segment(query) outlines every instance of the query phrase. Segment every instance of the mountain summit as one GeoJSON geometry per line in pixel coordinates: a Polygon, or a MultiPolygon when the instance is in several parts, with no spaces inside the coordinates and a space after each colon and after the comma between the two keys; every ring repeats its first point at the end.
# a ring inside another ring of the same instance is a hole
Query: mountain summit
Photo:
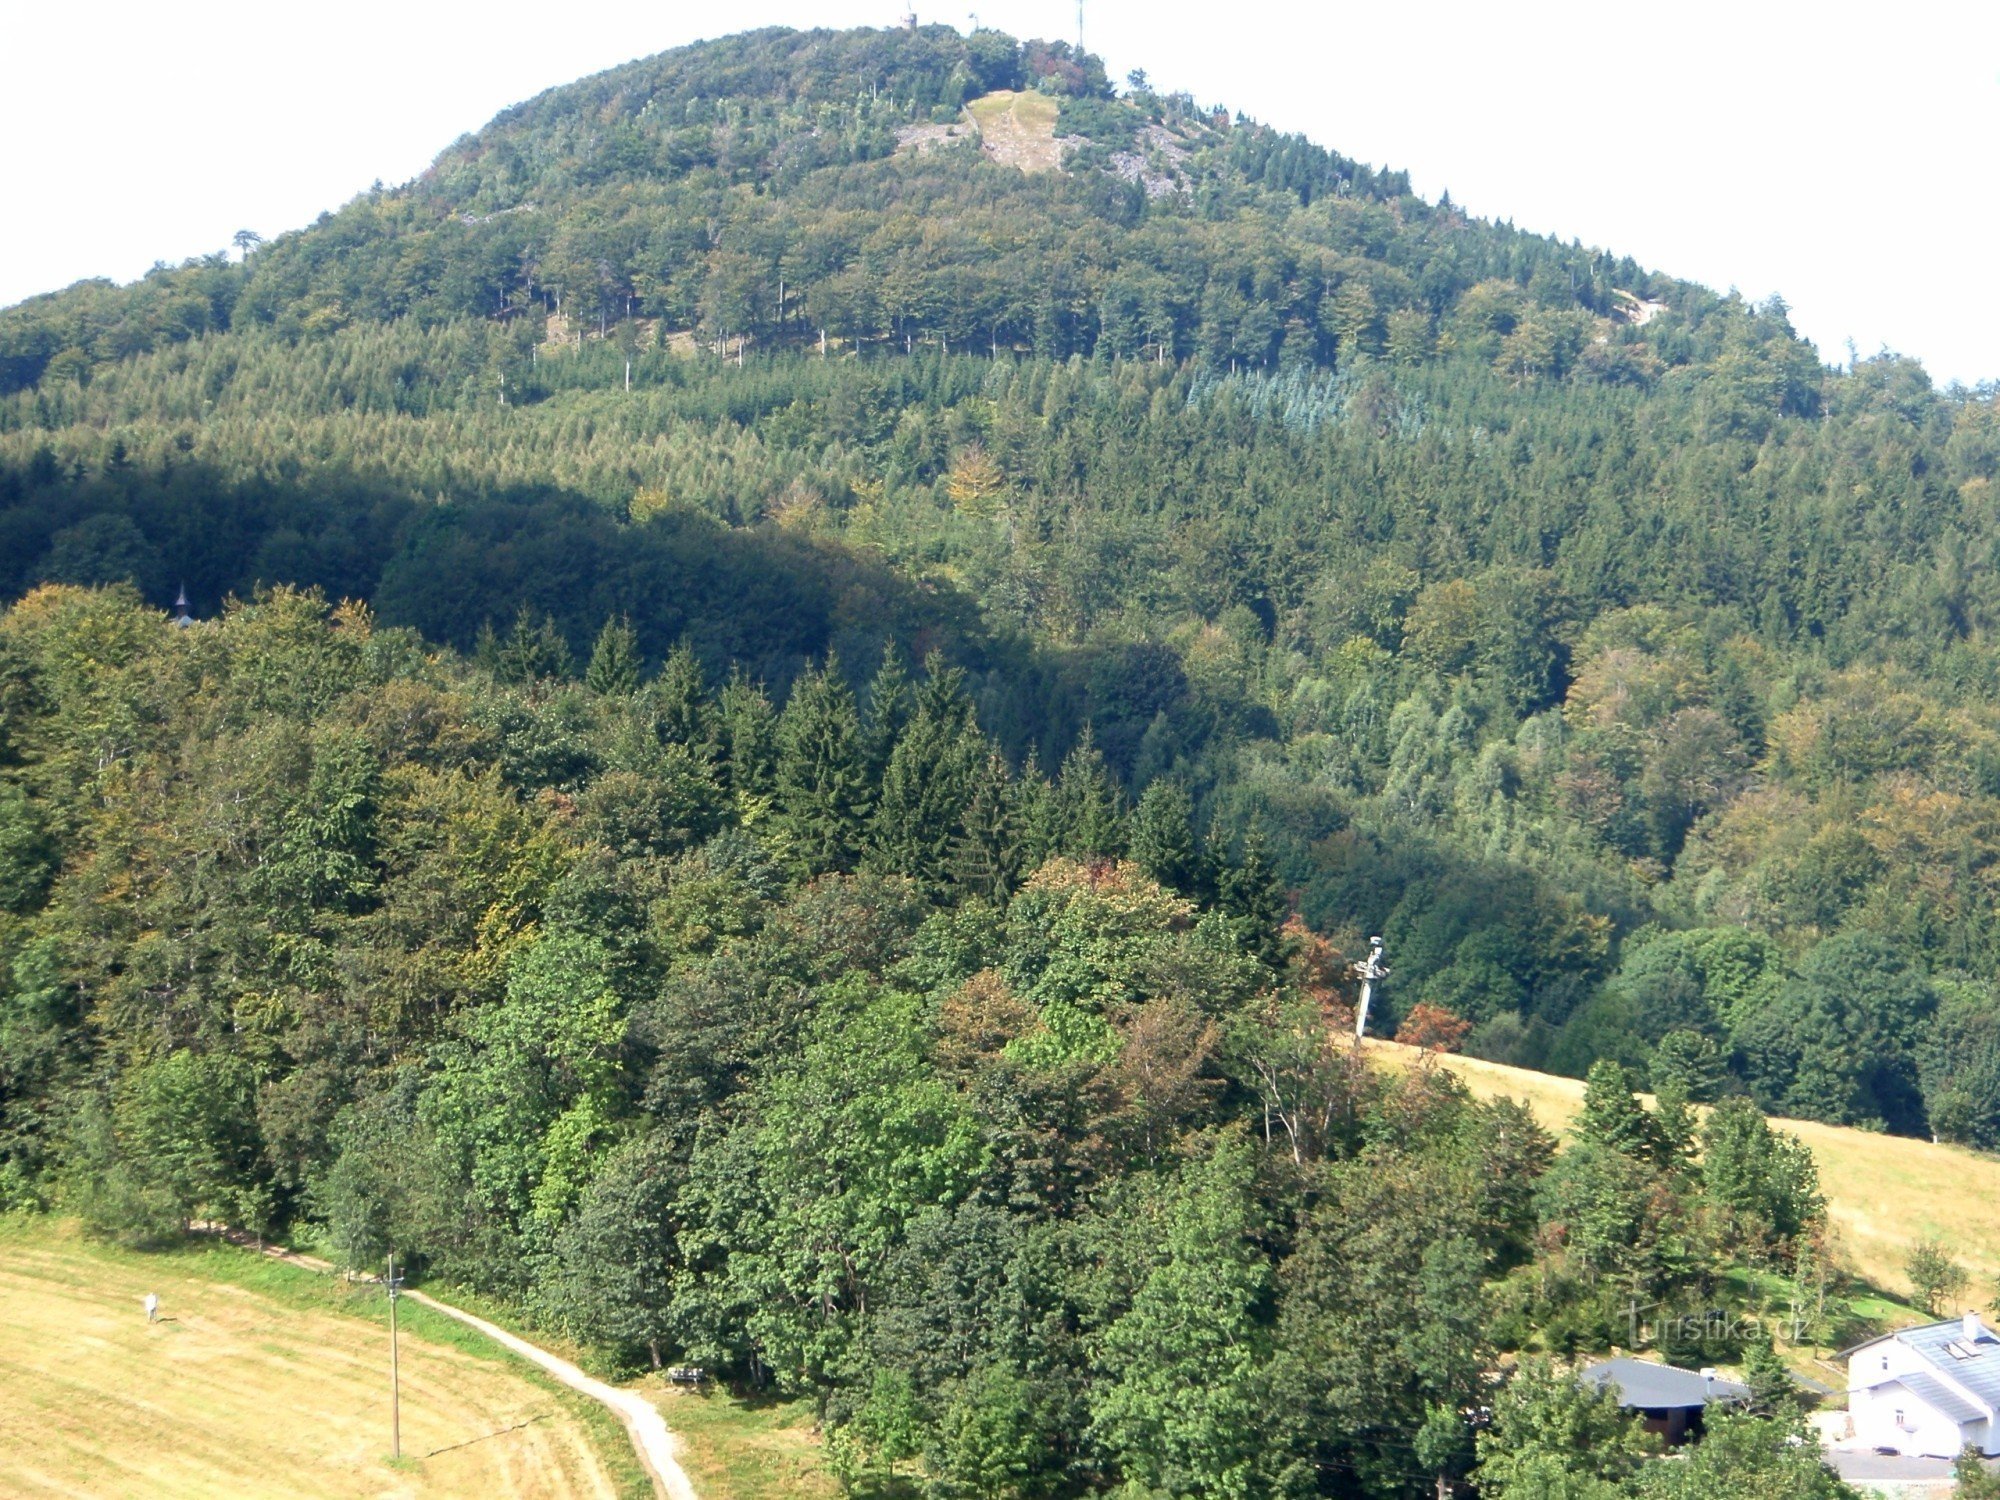
{"type": "Polygon", "coordinates": [[[1243,368],[1328,367],[1364,351],[1417,361],[1432,353],[1437,326],[1474,287],[1500,279],[1470,313],[1493,346],[1528,323],[1507,353],[1523,375],[1561,375],[1582,361],[1610,379],[1640,379],[1671,359],[1603,336],[1690,292],[1631,263],[1478,222],[1412,196],[1404,173],[1376,171],[1312,143],[1135,83],[1116,97],[1097,59],[1057,44],[932,27],[846,33],[765,31],[680,49],[546,92],[453,145],[413,184],[365,196],[307,229],[257,246],[239,266],[217,259],[155,274],[129,290],[92,282],[0,315],[0,390],[80,378],[96,365],[221,329],[266,327],[312,337],[363,321],[561,317],[557,337],[642,320],[641,340],[685,334],[708,343],[878,342],[1211,362],[1243,368]]]}

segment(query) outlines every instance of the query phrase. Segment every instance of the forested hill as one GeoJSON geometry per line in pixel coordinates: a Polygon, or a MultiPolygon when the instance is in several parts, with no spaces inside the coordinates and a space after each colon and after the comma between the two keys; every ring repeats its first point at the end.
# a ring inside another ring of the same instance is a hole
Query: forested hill
{"type": "MultiPolygon", "coordinates": [[[[1286,1148],[1294,1171],[1381,1148],[1408,1100],[1340,1092],[1321,1052],[1279,1053],[1347,994],[1343,954],[1383,933],[1394,973],[1379,1016],[1500,1060],[1580,1074],[1607,1060],[1663,1091],[2000,1148],[1999,416],[1991,389],[1935,391],[1917,363],[1885,354],[1836,372],[1762,306],[1415,197],[1405,177],[1104,70],[1066,45],[930,29],[750,34],[670,52],[539,96],[450,147],[415,183],[367,194],[305,229],[118,286],[87,282],[0,314],[0,873],[2,1202],[75,1193],[145,1219],[177,1209],[344,1225],[385,1192],[406,1247],[521,1291],[544,1256],[647,1202],[680,1227],[660,1305],[591,1337],[686,1344],[862,1402],[868,1339],[859,1301],[907,1294],[943,1235],[1011,1246],[1098,1201],[1195,1221],[1226,1199],[1259,1268],[1290,1254],[1317,1187],[1251,1185],[1308,1094],[1346,1123],[1286,1148]],[[803,1093],[858,1046],[907,1114],[813,1116],[803,1093]],[[772,1172],[797,1131],[827,1130],[825,1175],[735,1201],[736,1167],[772,1172]],[[921,1203],[842,1188],[840,1131],[868,1138],[874,1183],[921,1182],[921,1203]],[[414,1130],[434,1149],[421,1187],[383,1185],[385,1142],[414,1130]],[[818,1261],[813,1215],[839,1201],[846,1270],[818,1261]],[[153,1128],[209,1143],[193,1165],[147,1155],[153,1128]],[[185,585],[196,623],[169,634],[162,612],[185,585]]],[[[1158,1437],[1129,1413],[1063,1454],[1066,1474],[1104,1478],[1158,1437]]],[[[1469,1233],[1494,1275],[1532,1255],[1528,1206],[1469,1233]]],[[[1598,1263],[1509,1326],[1517,1339],[1596,1306],[1598,1263]]],[[[1133,1291],[1085,1286],[1054,1320],[1103,1332],[1133,1291]]],[[[1428,1142],[1443,1183],[1482,1124],[1457,1113],[1428,1142]]],[[[1762,1223],[1793,1254],[1805,1218],[1766,1203],[1762,1223]]],[[[1073,1437],[1081,1386],[1041,1414],[1073,1437]]],[[[1242,1315],[1271,1332],[1261,1280],[1242,1315]]]]}
{"type": "MultiPolygon", "coordinates": [[[[638,320],[627,341],[689,328],[705,339],[880,339],[1036,353],[1189,358],[1253,368],[1336,364],[1342,344],[1420,362],[1435,353],[1437,323],[1478,286],[1463,334],[1499,341],[1527,326],[1507,355],[1523,374],[1559,373],[1584,362],[1602,379],[1634,379],[1712,357],[1740,307],[1605,255],[1479,222],[1410,195],[1405,174],[1373,170],[1304,140],[1140,88],[1115,99],[1096,60],[1055,45],[937,27],[889,32],[760,32],[664,54],[539,96],[453,146],[406,189],[374,192],[232,264],[221,257],[155,273],[131,289],[94,282],[8,310],[0,327],[0,391],[73,383],[100,366],[228,328],[324,337],[347,325],[410,318],[427,327],[473,317],[490,324],[488,395],[558,302],[577,330],[638,320]],[[983,157],[973,131],[949,133],[964,104],[1029,88],[1050,107],[1037,123],[1067,170],[1024,174],[983,157]],[[1599,339],[1591,317],[1633,317],[1656,295],[1676,312],[1640,344],[1599,339]]],[[[1817,367],[1782,339],[1771,353],[1784,385],[1771,409],[1808,402],[1817,367]]],[[[1777,327],[1750,330],[1749,344],[1770,345],[1777,327]]]]}
{"type": "MultiPolygon", "coordinates": [[[[133,1239],[216,1218],[460,1276],[625,1359],[680,1358],[817,1397],[839,1469],[935,1494],[1412,1495],[1839,1495],[1784,1422],[1743,1419],[1686,1464],[1643,1465],[1637,1435],[1536,1366],[1495,1397],[1496,1355],[1628,1343],[1627,1306],[1793,1305],[1823,1343],[1854,1337],[1809,1157],[1764,1128],[1759,1110],[2000,1147],[2000,414],[1991,389],[1935,391],[1918,364],[1886,354],[1837,372],[1762,306],[1415,197],[1406,180],[1044,43],[939,29],[745,34],[636,62],[512,108],[405,187],[368,193],[308,228],[116,286],[88,282],[0,314],[0,1208],[60,1204],[133,1239]],[[1516,1108],[1472,1102],[1438,1073],[1377,1076],[1349,1049],[1356,955],[1377,932],[1390,947],[1375,1029],[1589,1078],[1590,1127],[1561,1151],[1516,1108]]],[[[1752,1343],[1657,1348],[1698,1366],[1758,1355],[1752,1343]]]]}
{"type": "Polygon", "coordinates": [[[274,582],[318,588],[487,659],[546,617],[571,654],[623,616],[652,664],[683,640],[717,679],[737,669],[777,690],[829,655],[864,675],[888,648],[955,661],[1009,759],[1057,766],[1087,728],[1129,799],[1163,779],[1186,787],[1223,847],[1260,828],[1310,922],[1346,941],[1383,929],[1397,947],[1398,1006],[1425,1000],[1476,1023],[1476,1049],[1575,1070],[1606,1054],[1643,1067],[1670,1034],[1787,1111],[2000,1138],[1984,1034],[2000,941],[1988,896],[2000,781],[1992,648],[2000,425],[1990,391],[1936,393],[1916,364],[1887,355],[1836,374],[1791,332],[1784,314],[1415,198],[1404,178],[1133,80],[1122,92],[1069,46],[933,28],[845,33],[765,31],[673,51],[538,96],[452,146],[413,184],[366,195],[304,230],[117,287],[92,282],[0,312],[0,585],[132,582],[160,606],[184,583],[201,614],[274,582]],[[1922,998],[1873,1045],[1882,975],[1909,973],[1922,998]],[[1795,989],[1815,965],[1854,979],[1834,997],[1795,989]]]}

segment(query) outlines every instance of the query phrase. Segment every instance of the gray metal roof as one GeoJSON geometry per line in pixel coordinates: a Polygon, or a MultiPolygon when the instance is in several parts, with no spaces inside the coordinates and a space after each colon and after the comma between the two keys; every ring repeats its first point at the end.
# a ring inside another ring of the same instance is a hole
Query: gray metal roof
{"type": "Polygon", "coordinates": [[[1933,1409],[1960,1424],[1983,1417],[1984,1413],[1933,1376],[1920,1372],[1910,1372],[1890,1379],[1885,1385],[1900,1385],[1933,1409]]]}
{"type": "Polygon", "coordinates": [[[1634,1358],[1617,1358],[1590,1365],[1580,1372],[1579,1379],[1600,1389],[1609,1385],[1616,1388],[1621,1406],[1642,1409],[1701,1408],[1713,1401],[1726,1404],[1746,1401],[1750,1394],[1747,1386],[1719,1377],[1708,1381],[1698,1372],[1634,1358]]]}
{"type": "Polygon", "coordinates": [[[1904,1330],[1895,1335],[1898,1341],[1922,1353],[1929,1363],[1990,1408],[2000,1409],[2000,1335],[1982,1326],[1975,1342],[1965,1340],[1963,1320],[1957,1320],[1904,1330]]]}

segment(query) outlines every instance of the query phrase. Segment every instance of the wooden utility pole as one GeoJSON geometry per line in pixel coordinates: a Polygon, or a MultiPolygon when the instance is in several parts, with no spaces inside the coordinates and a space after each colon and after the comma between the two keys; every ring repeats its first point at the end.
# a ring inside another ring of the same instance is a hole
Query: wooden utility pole
{"type": "Polygon", "coordinates": [[[392,1458],[400,1459],[399,1358],[397,1330],[397,1304],[400,1282],[396,1275],[394,1257],[392,1252],[387,1259],[387,1275],[385,1283],[388,1296],[391,1351],[391,1408],[392,1458]]]}

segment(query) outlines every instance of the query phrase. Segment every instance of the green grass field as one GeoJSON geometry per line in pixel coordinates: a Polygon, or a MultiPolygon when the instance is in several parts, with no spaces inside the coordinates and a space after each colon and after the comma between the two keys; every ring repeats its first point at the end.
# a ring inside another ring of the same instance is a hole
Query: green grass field
{"type": "Polygon", "coordinates": [[[651,1493],[617,1421],[455,1323],[405,1302],[401,1326],[403,1462],[389,1461],[386,1311],[380,1294],[218,1244],[141,1255],[92,1242],[63,1220],[0,1218],[0,1495],[113,1497],[367,1496],[600,1497],[609,1500],[651,1493]],[[161,1322],[148,1325],[140,1301],[149,1290],[160,1297],[161,1322]]]}
{"type": "MultiPolygon", "coordinates": [[[[2000,1298],[2000,1160],[1961,1148],[1808,1122],[1773,1121],[1813,1150],[1845,1265],[1864,1281],[1902,1296],[1910,1289],[1902,1266],[1911,1247],[1926,1236],[1940,1240],[1971,1273],[1967,1305],[1990,1309],[2000,1298]]],[[[1563,1131],[1581,1106],[1583,1082],[1455,1055],[1441,1061],[1478,1096],[1519,1098],[1550,1128],[1563,1131]]],[[[1418,1053],[1392,1043],[1370,1042],[1371,1055],[1406,1066],[1416,1063],[1418,1053]]]]}
{"type": "Polygon", "coordinates": [[[701,1500],[751,1500],[755,1497],[780,1495],[808,1500],[835,1500],[843,1492],[826,1467],[810,1401],[749,1402],[716,1389],[699,1393],[666,1385],[655,1378],[645,1387],[682,1443],[680,1461],[701,1500]]]}

